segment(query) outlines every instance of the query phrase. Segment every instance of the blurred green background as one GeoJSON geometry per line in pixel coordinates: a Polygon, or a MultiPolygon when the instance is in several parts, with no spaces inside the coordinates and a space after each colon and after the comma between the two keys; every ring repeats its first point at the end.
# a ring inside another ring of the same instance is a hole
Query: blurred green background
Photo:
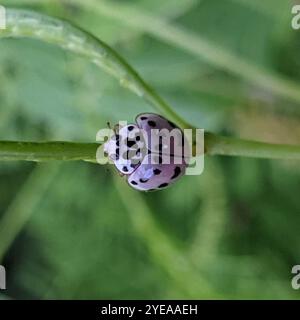
{"type": "MultiPolygon", "coordinates": [[[[2,292],[1,298],[26,299],[112,299],[219,298],[298,299],[299,293],[291,288],[291,266],[300,263],[300,179],[299,162],[217,157],[206,157],[204,173],[200,176],[187,176],[170,189],[149,194],[132,191],[113,169],[85,163],[60,163],[39,164],[14,162],[0,163],[0,261],[7,269],[7,290],[2,292]]],[[[79,2],[65,1],[10,1],[1,4],[32,9],[69,20],[93,33],[113,47],[188,121],[197,127],[219,133],[277,143],[300,143],[300,106],[207,64],[199,58],[128,25],[107,17],[79,2]]],[[[97,130],[120,120],[133,121],[136,114],[154,110],[142,100],[120,86],[116,81],[88,62],[53,46],[27,39],[6,39],[0,41],[0,140],[49,140],[94,141],[97,130]]],[[[219,47],[228,50],[258,66],[280,73],[295,80],[300,81],[300,31],[293,30],[290,25],[292,0],[119,0],[140,10],[190,30],[219,47]]]]}

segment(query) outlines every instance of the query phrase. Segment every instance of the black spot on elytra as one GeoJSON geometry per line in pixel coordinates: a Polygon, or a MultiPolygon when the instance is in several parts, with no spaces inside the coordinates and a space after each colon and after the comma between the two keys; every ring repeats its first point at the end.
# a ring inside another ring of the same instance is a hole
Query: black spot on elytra
{"type": "Polygon", "coordinates": [[[135,141],[129,140],[127,139],[126,143],[127,147],[131,148],[131,147],[135,145],[137,143],[135,141]]]}
{"type": "Polygon", "coordinates": [[[138,135],[135,137],[136,141],[140,141],[141,137],[138,135]]]}
{"type": "Polygon", "coordinates": [[[132,168],[135,168],[137,164],[131,163],[133,164],[130,164],[131,169],[132,168]]]}
{"type": "Polygon", "coordinates": [[[156,169],[153,170],[153,171],[155,175],[159,175],[161,172],[161,170],[156,168],[156,169]]]}
{"type": "Polygon", "coordinates": [[[180,175],[181,171],[181,168],[177,166],[174,170],[174,174],[173,175],[171,178],[171,179],[175,179],[176,178],[180,175]]]}
{"type": "Polygon", "coordinates": [[[117,147],[116,152],[117,157],[119,157],[120,149],[118,148],[117,147]]]}
{"type": "Polygon", "coordinates": [[[137,182],[133,180],[134,181],[129,182],[133,185],[137,185],[137,182]]]}
{"type": "Polygon", "coordinates": [[[145,183],[149,181],[149,179],[144,179],[142,178],[138,180],[142,183],[145,183]]]}
{"type": "Polygon", "coordinates": [[[122,169],[124,172],[128,172],[128,168],[125,166],[124,165],[122,169]]]}
{"type": "Polygon", "coordinates": [[[128,131],[132,131],[134,128],[134,126],[128,126],[128,131]]]}
{"type": "Polygon", "coordinates": [[[148,124],[150,127],[155,127],[156,126],[156,122],[151,120],[150,121],[149,119],[148,124]]]}
{"type": "Polygon", "coordinates": [[[157,187],[159,188],[163,188],[168,186],[168,183],[162,183],[162,184],[157,187]]]}
{"type": "Polygon", "coordinates": [[[116,146],[120,147],[119,146],[119,140],[116,141],[116,146]]]}
{"type": "Polygon", "coordinates": [[[139,119],[143,120],[143,121],[148,119],[148,118],[143,116],[139,119]]]}

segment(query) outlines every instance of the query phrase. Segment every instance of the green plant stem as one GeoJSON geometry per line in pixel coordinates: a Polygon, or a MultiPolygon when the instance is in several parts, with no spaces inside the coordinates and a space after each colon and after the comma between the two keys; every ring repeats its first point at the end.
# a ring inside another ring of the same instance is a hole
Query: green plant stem
{"type": "Polygon", "coordinates": [[[4,141],[0,141],[0,161],[14,161],[18,160],[39,162],[46,161],[70,161],[81,160],[91,162],[96,162],[96,154],[97,148],[101,145],[96,143],[85,143],[63,142],[26,142],[4,141]]]}
{"type": "Polygon", "coordinates": [[[40,40],[49,43],[54,44],[64,49],[75,53],[83,57],[92,62],[119,80],[120,84],[146,100],[158,111],[183,128],[187,128],[190,126],[149,86],[127,62],[105,43],[87,32],[70,24],[70,23],[31,11],[16,9],[7,9],[7,28],[4,30],[0,30],[0,38],[17,38],[26,37],[40,40]]]}
{"type": "MultiPolygon", "coordinates": [[[[0,161],[18,161],[16,160],[43,162],[44,161],[72,161],[81,160],[96,163],[96,156],[97,148],[101,145],[96,143],[53,142],[27,142],[5,141],[0,141],[0,161]]],[[[300,146],[292,145],[287,145],[273,144],[232,138],[219,136],[211,133],[205,133],[205,153],[208,155],[217,155],[238,156],[277,159],[300,159],[300,146]]]]}
{"type": "Polygon", "coordinates": [[[207,132],[205,135],[205,153],[208,155],[221,155],[234,156],[253,157],[258,158],[281,159],[300,159],[300,145],[295,145],[275,144],[256,141],[247,140],[228,137],[221,136],[211,133],[207,132]]]}

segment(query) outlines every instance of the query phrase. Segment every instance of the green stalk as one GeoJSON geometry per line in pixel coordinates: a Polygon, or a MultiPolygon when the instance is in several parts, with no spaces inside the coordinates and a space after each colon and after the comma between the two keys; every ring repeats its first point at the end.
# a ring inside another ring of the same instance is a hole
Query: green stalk
{"type": "Polygon", "coordinates": [[[0,161],[14,161],[18,160],[39,162],[46,161],[70,161],[81,160],[91,162],[96,162],[96,153],[97,149],[100,145],[96,143],[85,143],[63,142],[26,142],[4,141],[0,141],[0,161]]]}
{"type": "Polygon", "coordinates": [[[210,155],[217,155],[238,156],[259,158],[280,159],[296,159],[300,160],[300,145],[294,145],[276,144],[240,139],[221,136],[206,132],[205,135],[205,154],[210,155]]]}
{"type": "MultiPolygon", "coordinates": [[[[49,161],[72,161],[81,160],[96,163],[96,153],[100,144],[94,143],[57,142],[27,142],[5,141],[0,141],[0,161],[15,161],[19,160],[40,162],[49,161]]],[[[300,159],[300,146],[292,145],[273,144],[218,136],[211,133],[205,133],[205,153],[208,155],[217,155],[238,156],[262,158],[277,159],[300,159]]]]}

